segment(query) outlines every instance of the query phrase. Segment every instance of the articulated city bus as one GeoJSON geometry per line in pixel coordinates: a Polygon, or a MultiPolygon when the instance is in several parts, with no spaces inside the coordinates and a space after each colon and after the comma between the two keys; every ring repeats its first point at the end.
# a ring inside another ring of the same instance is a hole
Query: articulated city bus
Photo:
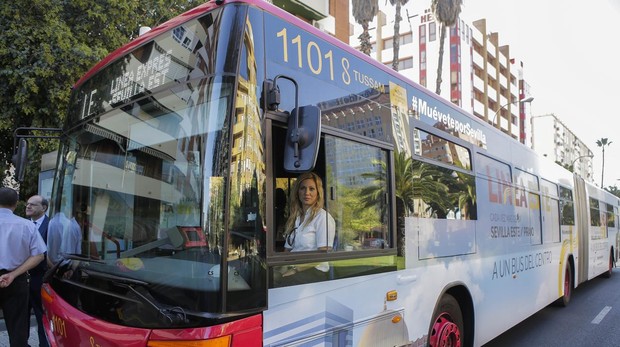
{"type": "Polygon", "coordinates": [[[48,245],[54,267],[48,272],[42,292],[46,312],[45,327],[52,346],[480,346],[552,302],[567,304],[575,287],[599,275],[611,275],[618,232],[618,199],[558,166],[544,161],[523,145],[415,83],[274,6],[259,0],[210,2],[169,21],[113,52],[75,84],[60,144],[50,212],[57,225],[55,240],[48,245]],[[327,250],[285,252],[285,244],[292,234],[286,225],[293,185],[299,174],[312,171],[323,180],[325,208],[336,224],[319,237],[331,240],[327,250]]]}

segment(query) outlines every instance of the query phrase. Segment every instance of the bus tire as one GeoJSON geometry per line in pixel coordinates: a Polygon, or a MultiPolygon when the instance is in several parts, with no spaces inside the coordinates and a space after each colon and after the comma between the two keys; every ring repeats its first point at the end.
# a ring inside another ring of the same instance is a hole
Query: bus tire
{"type": "Polygon", "coordinates": [[[446,346],[464,346],[465,342],[464,335],[464,328],[462,312],[457,300],[451,294],[445,294],[441,299],[433,315],[429,332],[429,347],[446,346]]]}
{"type": "Polygon", "coordinates": [[[565,273],[563,287],[564,285],[564,293],[562,297],[558,300],[558,304],[563,307],[565,307],[569,305],[571,299],[573,288],[573,278],[572,269],[570,265],[571,264],[567,264],[565,269],[565,273]]]}
{"type": "Polygon", "coordinates": [[[610,278],[612,275],[612,270],[614,265],[613,251],[610,253],[608,270],[605,272],[604,272],[602,277],[606,278],[610,278]]]}

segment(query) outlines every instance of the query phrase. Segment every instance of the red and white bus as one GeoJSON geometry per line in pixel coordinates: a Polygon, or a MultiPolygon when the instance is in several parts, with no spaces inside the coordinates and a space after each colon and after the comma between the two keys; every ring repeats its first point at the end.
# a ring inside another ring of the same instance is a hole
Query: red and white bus
{"type": "Polygon", "coordinates": [[[375,61],[262,0],[209,2],[156,28],[112,53],[75,84],[59,150],[50,214],[58,223],[56,243],[48,251],[61,257],[47,276],[42,292],[46,315],[45,324],[51,346],[480,346],[552,302],[568,303],[574,287],[599,275],[611,275],[618,232],[618,199],[540,157],[493,127],[375,61]],[[334,242],[329,251],[283,252],[288,195],[298,173],[312,171],[323,178],[326,209],[336,222],[334,242]],[[325,276],[282,275],[289,269],[319,264],[325,276]]]}

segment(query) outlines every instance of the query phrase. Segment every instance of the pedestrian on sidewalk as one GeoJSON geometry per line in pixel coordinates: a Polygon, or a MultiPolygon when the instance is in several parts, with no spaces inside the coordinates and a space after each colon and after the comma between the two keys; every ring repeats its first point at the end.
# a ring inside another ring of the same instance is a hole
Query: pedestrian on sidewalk
{"type": "MultiPolygon", "coordinates": [[[[39,347],[49,347],[46,336],[42,320],[43,316],[43,310],[41,296],[41,289],[44,275],[47,269],[47,262],[43,261],[32,269],[28,271],[30,275],[30,293],[29,304],[30,308],[34,313],[37,322],[39,347]]],[[[49,219],[46,214],[49,204],[47,199],[39,195],[34,195],[28,199],[26,206],[26,215],[33,223],[44,241],[45,243],[47,238],[49,219]]]]}
{"type": "Polygon", "coordinates": [[[11,347],[28,347],[29,325],[29,281],[27,271],[33,268],[43,260],[46,249],[45,243],[32,222],[24,218],[14,215],[14,211],[17,205],[18,195],[16,191],[7,187],[0,187],[0,303],[8,334],[11,347]]]}

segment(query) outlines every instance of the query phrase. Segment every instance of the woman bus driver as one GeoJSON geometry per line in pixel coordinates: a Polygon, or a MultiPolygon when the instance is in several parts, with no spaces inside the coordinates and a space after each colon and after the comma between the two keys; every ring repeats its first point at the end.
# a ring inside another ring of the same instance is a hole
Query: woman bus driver
{"type": "MultiPolygon", "coordinates": [[[[290,252],[311,251],[327,251],[332,249],[335,233],[335,221],[331,215],[324,209],[324,193],[322,181],[320,177],[313,172],[301,174],[295,182],[291,195],[290,211],[286,226],[287,234],[285,242],[285,250],[290,252]]],[[[288,276],[309,268],[300,266],[289,268],[282,276],[288,276]]],[[[325,272],[329,270],[329,263],[321,263],[313,267],[318,271],[325,272]]]]}

